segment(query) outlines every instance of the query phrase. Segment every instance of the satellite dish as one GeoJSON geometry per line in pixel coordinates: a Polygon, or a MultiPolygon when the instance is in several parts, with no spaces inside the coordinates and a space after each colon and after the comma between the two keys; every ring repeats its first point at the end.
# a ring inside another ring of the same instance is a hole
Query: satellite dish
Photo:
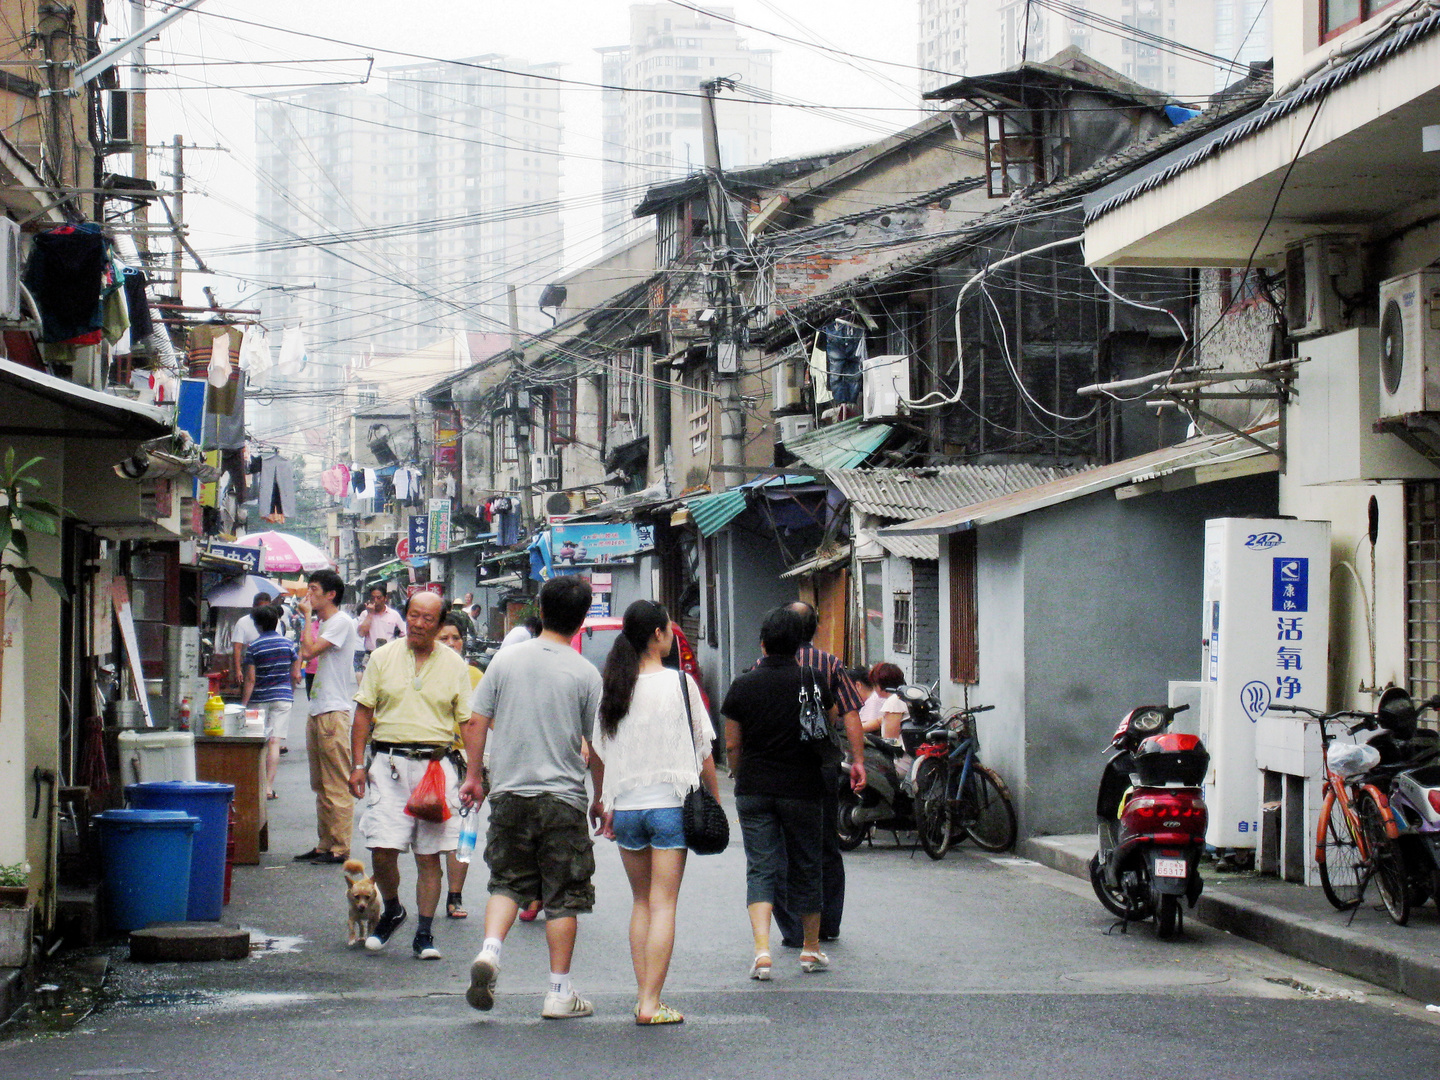
{"type": "Polygon", "coordinates": [[[545,505],[547,514],[555,516],[565,515],[571,512],[572,506],[569,494],[562,492],[556,492],[547,497],[545,505]]]}
{"type": "Polygon", "coordinates": [[[1380,362],[1382,381],[1386,393],[1393,396],[1399,391],[1403,374],[1405,357],[1404,320],[1400,305],[1392,298],[1385,306],[1380,325],[1380,362]]]}

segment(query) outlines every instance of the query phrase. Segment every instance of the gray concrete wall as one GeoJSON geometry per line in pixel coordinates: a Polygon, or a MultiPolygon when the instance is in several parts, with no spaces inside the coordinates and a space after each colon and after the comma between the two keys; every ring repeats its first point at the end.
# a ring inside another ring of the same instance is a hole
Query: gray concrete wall
{"type": "MultiPolygon", "coordinates": [[[[1107,491],[1023,517],[1025,779],[1021,828],[1030,834],[1067,833],[1092,829],[1094,796],[1104,747],[1123,713],[1138,705],[1166,701],[1167,681],[1199,678],[1203,532],[1205,520],[1215,517],[1274,514],[1278,498],[1277,476],[1268,474],[1124,500],[1107,491]]],[[[982,529],[982,552],[986,547],[992,529],[982,529]]]]}
{"type": "Polygon", "coordinates": [[[721,606],[719,648],[703,647],[699,657],[711,697],[717,708],[734,676],[748,669],[760,654],[759,630],[764,614],[777,605],[796,600],[795,582],[779,578],[787,567],[773,539],[753,533],[737,522],[718,535],[717,547],[720,561],[717,596],[721,606]]]}
{"type": "MultiPolygon", "coordinates": [[[[969,704],[993,705],[995,710],[982,714],[977,720],[982,760],[998,772],[1010,788],[1019,813],[1026,804],[1026,716],[1025,649],[1026,610],[1024,599],[1026,572],[1022,522],[1012,521],[981,529],[977,541],[977,593],[979,644],[979,683],[969,688],[969,704]]],[[[948,575],[942,575],[941,603],[947,646],[941,653],[942,686],[947,692],[946,705],[958,706],[964,703],[964,688],[950,681],[948,639],[948,575]]],[[[942,565],[948,545],[941,542],[942,565]]]]}

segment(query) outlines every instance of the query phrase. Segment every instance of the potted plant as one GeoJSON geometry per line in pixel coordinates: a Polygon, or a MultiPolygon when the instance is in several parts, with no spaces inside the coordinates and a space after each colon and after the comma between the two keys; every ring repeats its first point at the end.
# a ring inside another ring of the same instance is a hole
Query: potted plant
{"type": "Polygon", "coordinates": [[[21,861],[13,864],[0,864],[0,907],[10,907],[23,908],[28,904],[30,868],[28,862],[21,861]]]}

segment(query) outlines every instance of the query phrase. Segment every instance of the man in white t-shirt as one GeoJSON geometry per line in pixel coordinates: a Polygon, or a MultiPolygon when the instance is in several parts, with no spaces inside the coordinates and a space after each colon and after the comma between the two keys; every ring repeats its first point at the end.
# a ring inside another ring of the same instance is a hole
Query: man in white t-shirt
{"type": "Polygon", "coordinates": [[[363,646],[354,622],[340,608],[345,588],[342,578],[330,569],[309,574],[307,595],[297,605],[304,623],[300,653],[301,661],[317,660],[316,674],[311,687],[306,737],[311,786],[316,795],[318,843],[315,847],[294,857],[297,862],[342,863],[349,857],[354,799],[348,783],[352,766],[350,742],[352,712],[356,687],[354,656],[363,646]],[[313,610],[320,620],[318,632],[309,619],[313,610]]]}
{"type": "MultiPolygon", "coordinates": [[[[247,613],[236,622],[232,631],[232,672],[234,680],[237,684],[243,681],[242,659],[245,648],[259,636],[259,631],[255,625],[251,615],[247,613]]],[[[257,592],[252,601],[252,610],[276,602],[276,600],[262,592],[257,592]]]]}
{"type": "Polygon", "coordinates": [[[363,640],[365,650],[368,654],[382,645],[406,636],[406,625],[404,617],[396,610],[389,606],[386,590],[379,584],[370,588],[364,612],[359,619],[358,630],[363,640]]]}

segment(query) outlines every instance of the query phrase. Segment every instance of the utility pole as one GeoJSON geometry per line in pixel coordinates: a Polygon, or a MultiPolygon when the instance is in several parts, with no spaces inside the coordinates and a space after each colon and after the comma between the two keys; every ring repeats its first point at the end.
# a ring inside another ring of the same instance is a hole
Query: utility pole
{"type": "MultiPolygon", "coordinates": [[[[532,492],[533,482],[530,453],[530,428],[532,413],[529,388],[518,386],[510,392],[510,401],[513,405],[512,417],[518,461],[520,496],[519,529],[522,536],[528,536],[532,520],[532,492]]],[[[520,346],[521,338],[519,323],[517,288],[513,285],[507,285],[508,312],[511,340],[512,364],[518,369],[523,363],[523,352],[520,346]]]]}
{"type": "MultiPolygon", "coordinates": [[[[135,63],[131,70],[131,85],[128,114],[131,122],[130,139],[131,143],[132,175],[141,180],[148,179],[148,161],[147,138],[148,133],[146,96],[147,82],[145,43],[142,39],[135,51],[135,63]]],[[[135,240],[142,268],[148,269],[149,245],[149,201],[141,200],[135,204],[134,217],[140,227],[136,231],[135,240]]],[[[144,27],[145,12],[142,0],[130,0],[130,28],[132,35],[140,33],[144,27]]]]}
{"type": "MultiPolygon", "coordinates": [[[[729,206],[724,188],[714,99],[719,88],[734,88],[734,80],[718,78],[701,84],[702,131],[708,184],[708,229],[711,240],[711,271],[709,277],[708,298],[717,315],[711,322],[712,353],[715,359],[716,383],[721,409],[721,438],[722,462],[726,467],[743,464],[744,419],[739,390],[739,346],[744,333],[744,321],[734,263],[729,251],[729,206]]],[[[732,473],[728,470],[711,479],[712,490],[724,490],[732,473]]]]}
{"type": "Polygon", "coordinates": [[[172,139],[172,160],[174,200],[174,234],[172,248],[173,293],[178,302],[183,299],[182,281],[183,265],[182,267],[183,241],[181,233],[184,221],[184,146],[183,137],[177,133],[172,139]]]}

